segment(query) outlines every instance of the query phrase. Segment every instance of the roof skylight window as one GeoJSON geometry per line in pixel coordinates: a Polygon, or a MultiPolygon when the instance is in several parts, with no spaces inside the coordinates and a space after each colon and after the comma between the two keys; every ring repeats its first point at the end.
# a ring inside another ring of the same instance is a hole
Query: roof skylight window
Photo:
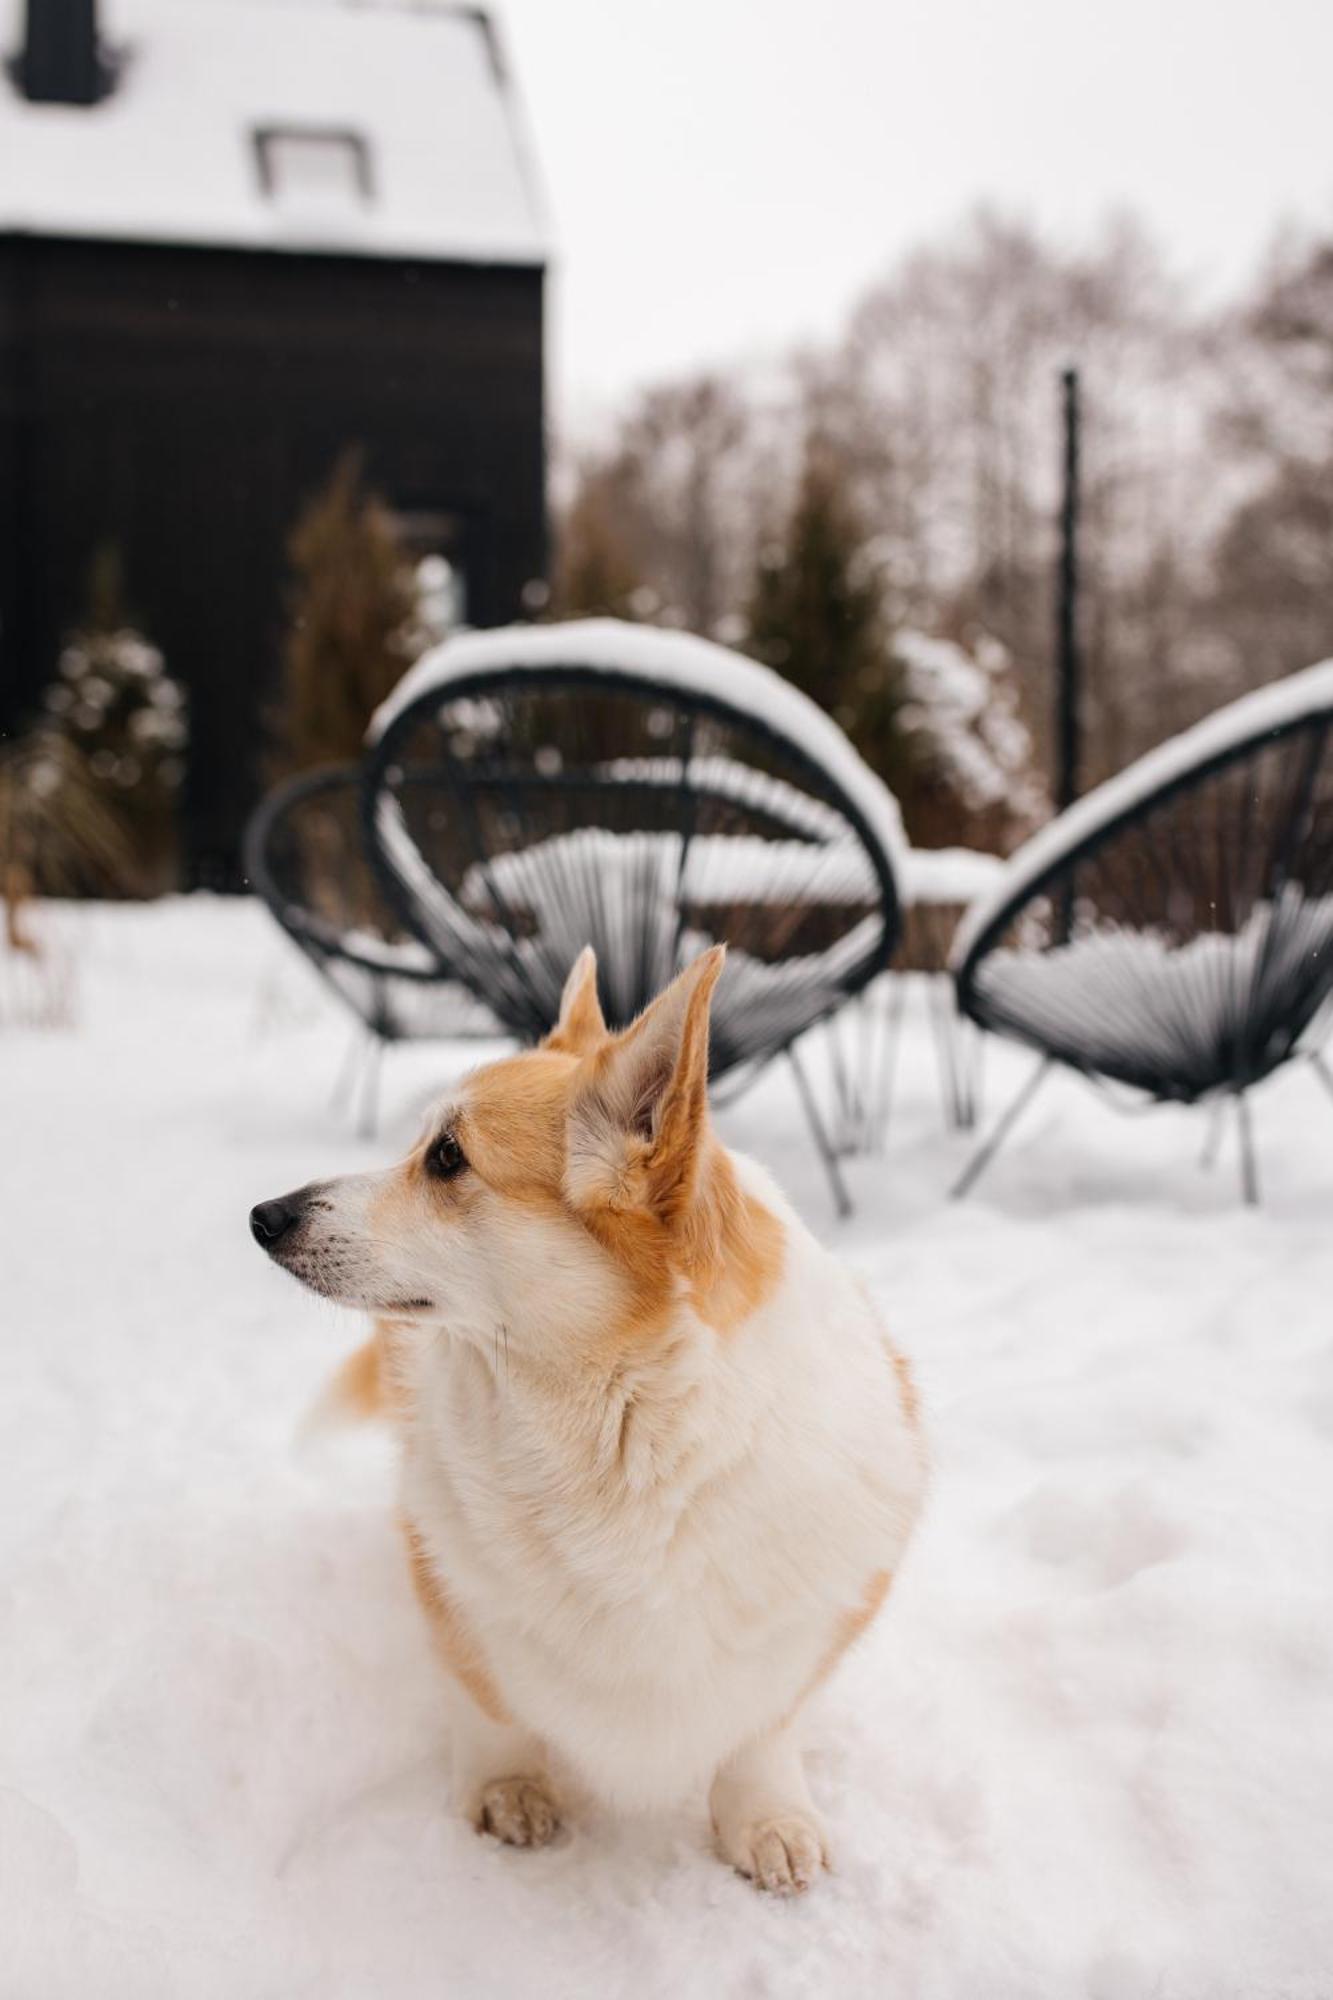
{"type": "Polygon", "coordinates": [[[369,149],[363,137],[352,130],[333,128],[259,127],[253,134],[262,191],[270,200],[296,212],[334,214],[367,204],[374,198],[369,149]]]}

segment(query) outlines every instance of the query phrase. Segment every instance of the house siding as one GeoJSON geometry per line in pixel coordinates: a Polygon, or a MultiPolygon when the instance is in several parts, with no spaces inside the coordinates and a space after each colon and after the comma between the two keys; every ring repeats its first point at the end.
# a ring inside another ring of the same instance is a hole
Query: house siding
{"type": "Polygon", "coordinates": [[[455,513],[462,523],[471,623],[496,624],[520,615],[524,586],[546,570],[542,271],[531,268],[0,237],[0,728],[14,729],[35,708],[67,631],[80,614],[91,555],[108,540],[121,550],[131,610],[189,689],[193,729],[184,826],[192,881],[238,886],[240,830],[261,784],[263,710],[274,686],[283,622],[287,539],[298,511],[348,445],[363,447],[368,478],[398,510],[455,513]]]}

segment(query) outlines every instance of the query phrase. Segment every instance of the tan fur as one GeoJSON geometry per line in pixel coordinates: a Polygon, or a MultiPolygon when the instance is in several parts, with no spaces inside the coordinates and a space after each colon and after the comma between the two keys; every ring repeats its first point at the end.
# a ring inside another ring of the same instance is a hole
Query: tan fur
{"type": "Polygon", "coordinates": [[[350,1418],[370,1420],[386,1414],[388,1401],[381,1363],[381,1335],[378,1323],[372,1336],[345,1359],[332,1378],[325,1395],[326,1404],[350,1418]]]}
{"type": "Polygon", "coordinates": [[[741,1191],[733,1164],[723,1149],[712,1144],[700,1174],[701,1188],[680,1239],[680,1268],[689,1283],[689,1302],[702,1319],[720,1333],[729,1332],[756,1311],[776,1291],[783,1269],[784,1233],[774,1213],[741,1191]]]}
{"type": "Polygon", "coordinates": [[[892,1574],[887,1570],[873,1573],[860,1604],[846,1612],[830,1653],[825,1672],[830,1671],[844,1652],[862,1636],[882,1607],[892,1583],[892,1574]]]}
{"type": "Polygon", "coordinates": [[[634,1287],[630,1319],[642,1327],[657,1323],[674,1308],[682,1283],[696,1313],[720,1332],[746,1319],[773,1291],[782,1273],[783,1233],[775,1216],[741,1191],[731,1160],[711,1136],[708,1117],[708,1010],[724,956],[714,950],[681,977],[687,995],[671,1073],[666,1079],[653,1073],[652,1045],[682,1003],[677,988],[669,989],[630,1029],[599,1044],[577,1074],[571,1112],[581,1134],[576,1178],[566,1160],[565,1189],[591,1233],[616,1259],[634,1287]],[[650,1130],[635,1130],[634,1095],[653,1089],[659,1098],[650,1130]]]}
{"type": "Polygon", "coordinates": [[[922,1428],[921,1402],[919,1392],[909,1362],[905,1356],[890,1346],[887,1351],[898,1381],[900,1401],[909,1426],[913,1431],[919,1434],[922,1428]]]}
{"type": "Polygon", "coordinates": [[[598,998],[596,959],[591,947],[585,945],[565,983],[560,1013],[556,1026],[546,1038],[544,1046],[550,1050],[582,1056],[607,1039],[608,1031],[598,998]]]}
{"type": "Polygon", "coordinates": [[[842,1614],[829,1647],[792,1711],[793,1716],[816,1690],[827,1680],[850,1647],[866,1632],[883,1605],[892,1583],[892,1573],[886,1570],[876,1572],[870,1577],[860,1602],[842,1614]]]}
{"type": "Polygon", "coordinates": [[[381,1317],[375,1321],[370,1338],[354,1350],[338,1365],[304,1422],[303,1431],[308,1437],[343,1425],[380,1420],[396,1420],[405,1416],[404,1391],[394,1356],[398,1330],[393,1320],[381,1317]]]}
{"type": "Polygon", "coordinates": [[[486,1717],[496,1723],[507,1724],[511,1718],[486,1666],[482,1652],[458,1610],[446,1594],[428,1558],[420,1536],[408,1519],[400,1521],[407,1544],[409,1563],[414,1587],[429,1623],[441,1661],[468,1692],[486,1717]]]}
{"type": "Polygon", "coordinates": [[[545,1048],[510,1057],[475,1074],[468,1082],[459,1114],[458,1135],[472,1167],[489,1188],[521,1200],[560,1201],[565,1161],[565,1132],[574,1085],[580,1068],[579,1059],[560,1050],[545,1048]]]}
{"type": "MultiPolygon", "coordinates": [[[[884,1571],[873,1574],[860,1603],[844,1613],[829,1651],[806,1692],[812,1692],[829,1676],[847,1650],[863,1635],[882,1607],[892,1583],[892,1573],[884,1571]]],[[[908,1358],[886,1341],[885,1350],[896,1377],[901,1405],[910,1430],[920,1438],[923,1426],[920,1396],[908,1358]]]]}
{"type": "Polygon", "coordinates": [[[578,1058],[542,1047],[504,1059],[473,1074],[461,1091],[453,1128],[470,1165],[468,1173],[451,1182],[431,1178],[424,1163],[435,1132],[426,1135],[404,1162],[386,1176],[370,1207],[373,1227],[387,1235],[406,1235],[452,1212],[461,1217],[479,1204],[497,1197],[554,1213],[562,1207],[561,1188],[565,1149],[564,1132],[578,1058]]]}

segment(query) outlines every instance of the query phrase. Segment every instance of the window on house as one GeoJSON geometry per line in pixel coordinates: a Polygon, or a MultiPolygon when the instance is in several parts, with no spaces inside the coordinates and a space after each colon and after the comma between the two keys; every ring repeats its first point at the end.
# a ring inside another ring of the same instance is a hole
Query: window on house
{"type": "Polygon", "coordinates": [[[363,136],[349,129],[282,127],[257,127],[253,134],[261,189],[270,200],[299,209],[335,209],[362,205],[374,198],[369,148],[363,136]]]}

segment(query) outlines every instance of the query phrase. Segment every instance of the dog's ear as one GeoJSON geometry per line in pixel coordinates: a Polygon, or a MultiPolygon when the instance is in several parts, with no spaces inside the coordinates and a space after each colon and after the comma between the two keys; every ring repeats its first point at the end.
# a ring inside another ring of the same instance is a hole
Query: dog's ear
{"type": "Polygon", "coordinates": [[[588,1057],[571,1105],[564,1189],[577,1207],[650,1211],[670,1225],[692,1196],[701,1144],[707,1128],[709,1013],[712,994],[723,967],[726,948],[716,945],[685,969],[629,1028],[588,1057]]]}
{"type": "Polygon", "coordinates": [[[559,1019],[543,1043],[546,1048],[582,1056],[607,1041],[608,1032],[598,999],[596,958],[592,945],[585,945],[567,977],[562,994],[559,1019]]]}

